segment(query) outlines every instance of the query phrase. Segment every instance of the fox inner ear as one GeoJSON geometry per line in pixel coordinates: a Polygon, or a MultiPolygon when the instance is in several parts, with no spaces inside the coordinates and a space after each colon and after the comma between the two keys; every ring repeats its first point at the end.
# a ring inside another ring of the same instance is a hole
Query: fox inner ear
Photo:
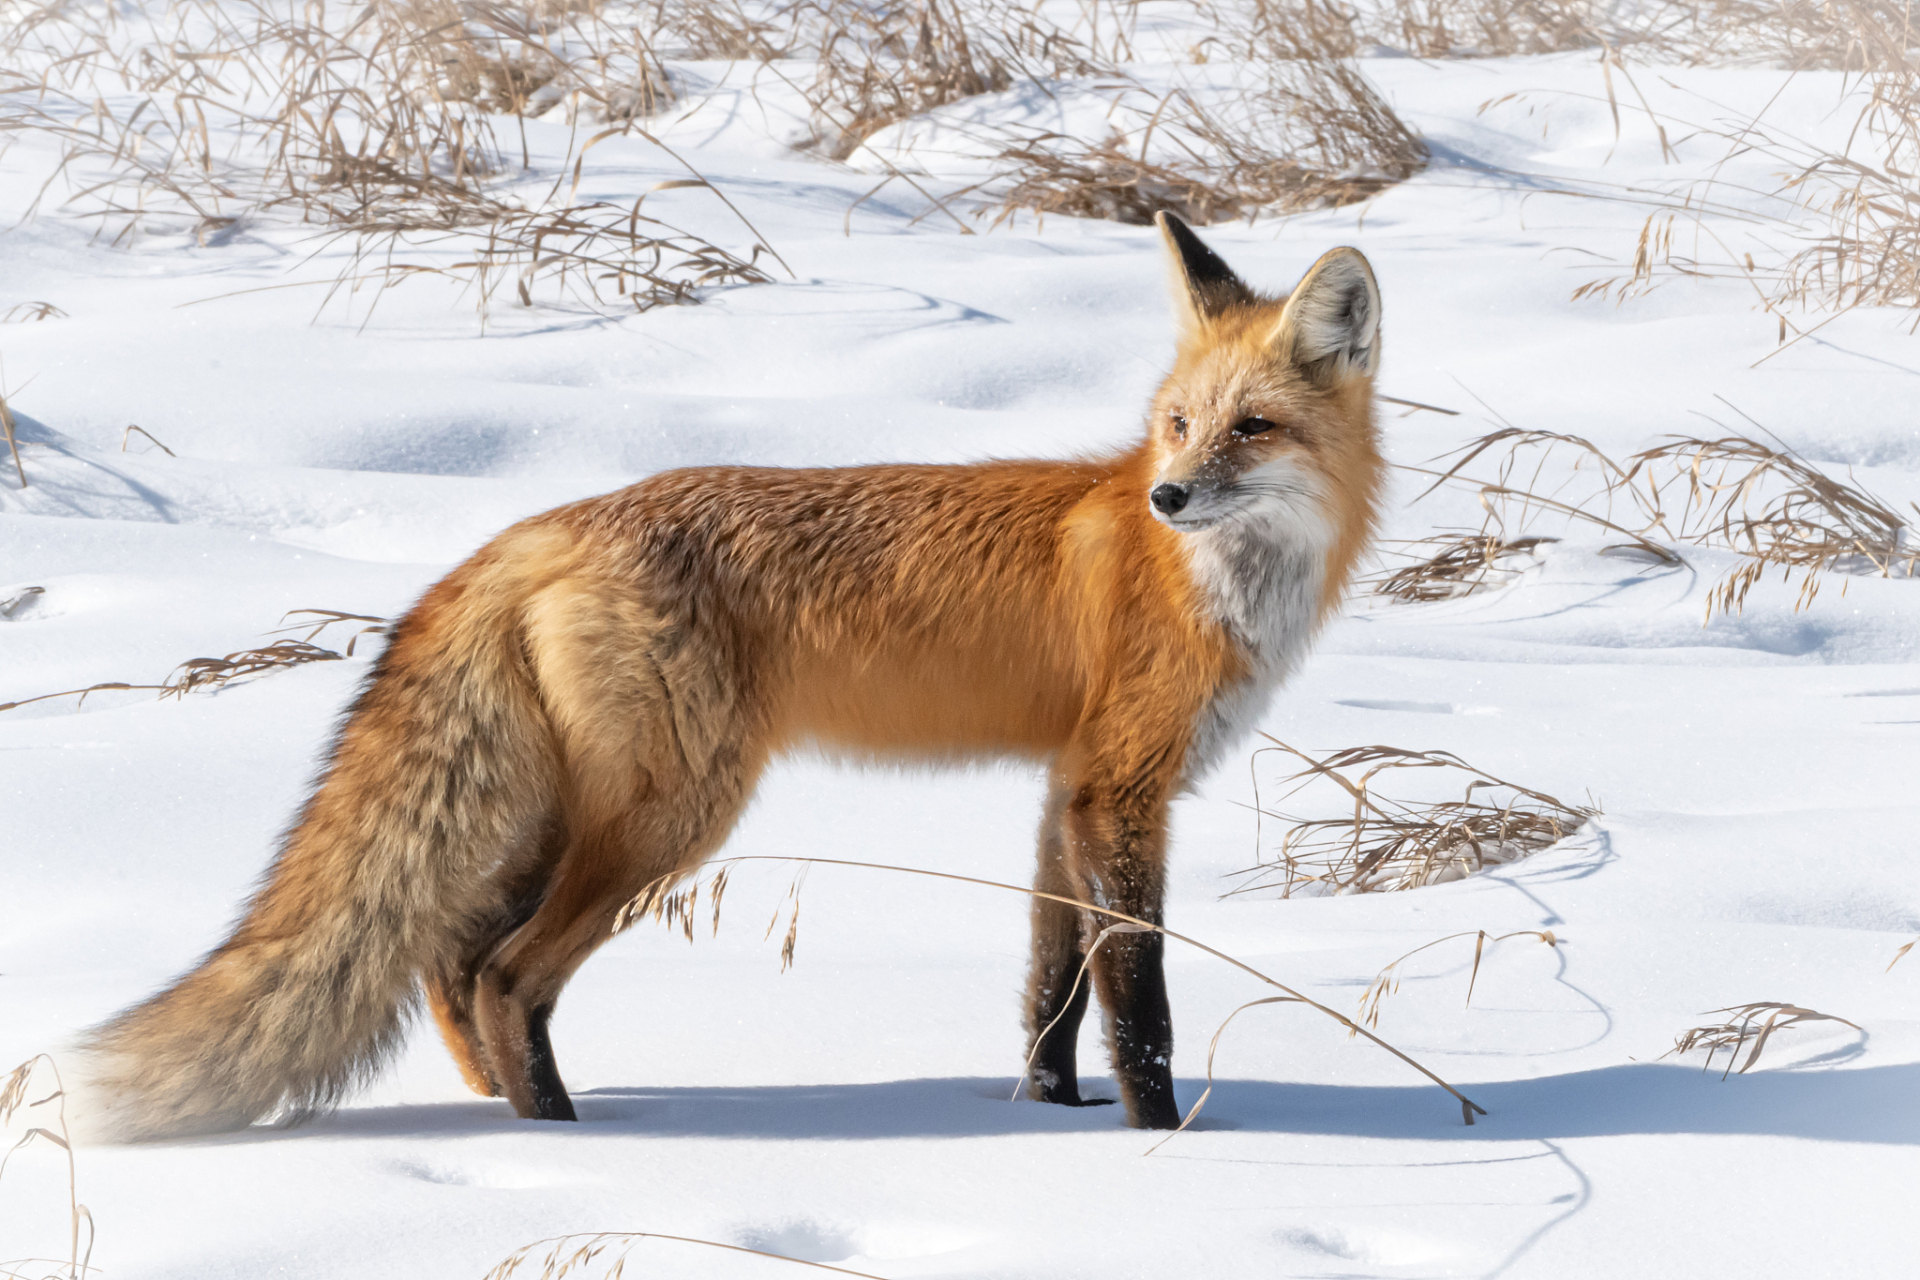
{"type": "Polygon", "coordinates": [[[1282,316],[1269,340],[1271,347],[1302,370],[1318,386],[1332,386],[1355,376],[1371,376],[1377,367],[1381,305],[1379,288],[1367,260],[1356,249],[1337,248],[1320,257],[1285,303],[1282,316]]]}
{"type": "Polygon", "coordinates": [[[1163,209],[1155,217],[1169,252],[1174,282],[1174,295],[1184,328],[1194,330],[1229,307],[1253,302],[1253,295],[1222,259],[1206,246],[1180,218],[1163,209]]]}

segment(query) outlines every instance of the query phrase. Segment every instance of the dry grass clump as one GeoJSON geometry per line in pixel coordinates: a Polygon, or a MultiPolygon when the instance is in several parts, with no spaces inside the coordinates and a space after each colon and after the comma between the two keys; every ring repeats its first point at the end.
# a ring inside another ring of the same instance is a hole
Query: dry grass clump
{"type": "Polygon", "coordinates": [[[1614,16],[1619,6],[1588,0],[1388,0],[1362,20],[1364,30],[1375,40],[1423,58],[1466,57],[1501,57],[1640,43],[1647,38],[1642,32],[1619,22],[1614,16]]]}
{"type": "Polygon", "coordinates": [[[996,225],[1022,212],[1100,218],[1145,226],[1163,208],[1196,225],[1253,217],[1262,212],[1345,205],[1365,200],[1413,174],[1424,164],[1425,148],[1357,72],[1336,64],[1277,64],[1266,88],[1243,99],[1229,117],[1182,90],[1163,102],[1139,144],[1117,131],[1097,144],[1055,133],[1030,134],[994,157],[1006,183],[993,214],[996,225]],[[1303,83],[1312,79],[1337,88],[1324,94],[1303,83]],[[1150,158],[1155,134],[1162,142],[1160,159],[1150,158]]]}
{"type": "Polygon", "coordinates": [[[434,94],[448,100],[476,103],[497,114],[536,117],[564,104],[568,121],[616,122],[652,116],[673,101],[670,82],[656,55],[652,33],[658,21],[655,5],[632,0],[374,0],[384,22],[397,29],[416,33],[427,43],[439,73],[433,81],[434,94]]]}
{"type": "Polygon", "coordinates": [[[13,66],[24,90],[30,70],[39,70],[33,101],[16,95],[0,128],[58,140],[69,200],[113,228],[115,242],[168,215],[193,217],[203,238],[215,238],[250,212],[291,209],[304,220],[325,225],[379,220],[450,226],[485,218],[479,183],[501,167],[490,123],[480,104],[441,91],[454,31],[422,26],[414,7],[376,0],[354,22],[314,5],[304,9],[267,0],[184,3],[142,24],[78,5],[44,4],[0,41],[0,59],[13,66]],[[240,146],[216,151],[215,130],[240,146]]]}
{"type": "Polygon", "coordinates": [[[190,692],[215,690],[232,681],[263,672],[306,665],[316,662],[341,660],[344,654],[295,639],[282,639],[263,646],[243,650],[220,657],[203,657],[190,659],[180,665],[166,683],[160,687],[162,697],[181,697],[190,692]]]}
{"type": "Polygon", "coordinates": [[[794,56],[797,34],[791,24],[781,21],[782,8],[757,6],[751,14],[741,0],[654,0],[648,7],[655,26],[653,37],[657,51],[692,60],[769,61],[794,56]]]}
{"type": "Polygon", "coordinates": [[[1692,1028],[1677,1036],[1674,1047],[1661,1057],[1704,1049],[1708,1052],[1701,1070],[1709,1069],[1715,1055],[1724,1049],[1729,1055],[1722,1079],[1733,1073],[1744,1074],[1757,1063],[1768,1040],[1776,1030],[1785,1030],[1809,1021],[1835,1021],[1859,1031],[1860,1027],[1846,1019],[1783,1002],[1753,1002],[1711,1011],[1731,1015],[1725,1022],[1692,1028]],[[1735,1068],[1742,1046],[1750,1042],[1752,1046],[1744,1064],[1735,1068]]]}
{"type": "Polygon", "coordinates": [[[361,248],[345,279],[391,282],[421,274],[465,274],[489,298],[500,244],[511,237],[519,266],[567,258],[566,245],[583,236],[593,244],[562,272],[561,292],[599,303],[601,290],[573,288],[583,279],[611,279],[610,294],[647,304],[686,300],[699,285],[766,279],[746,261],[670,228],[624,224],[610,212],[556,194],[533,206],[510,189],[530,162],[523,138],[516,170],[498,121],[557,113],[629,131],[671,95],[657,51],[757,59],[806,98],[814,121],[809,147],[844,160],[882,128],[955,102],[1016,86],[1096,82],[1115,93],[1115,112],[1136,126],[1125,143],[998,133],[1000,216],[1019,209],[1141,220],[1170,207],[1198,222],[1363,198],[1419,169],[1426,151],[1359,72],[1349,15],[1315,0],[1199,8],[1216,30],[1194,47],[1195,59],[1234,61],[1242,81],[1228,92],[1149,91],[1129,72],[1138,6],[1094,0],[1058,21],[1019,0],[624,0],[373,0],[351,11],[277,0],[184,0],[158,15],[97,11],[60,0],[3,0],[21,19],[0,34],[0,90],[23,90],[0,105],[0,138],[32,134],[58,143],[65,204],[97,219],[115,242],[156,226],[218,246],[265,218],[282,217],[385,242],[361,248]],[[394,238],[484,229],[491,249],[452,268],[393,258],[394,238]],[[780,60],[812,62],[812,72],[789,76],[780,60]]]}
{"type": "Polygon", "coordinates": [[[1422,58],[1500,57],[1596,48],[1616,61],[1625,53],[1644,59],[1699,64],[1722,62],[1765,63],[1795,70],[1832,69],[1864,71],[1885,69],[1910,55],[1914,0],[1652,0],[1627,6],[1605,0],[1390,0],[1354,13],[1357,34],[1422,58]]]}
{"type": "Polygon", "coordinates": [[[45,593],[45,588],[38,586],[29,586],[16,591],[13,595],[0,600],[0,619],[10,619],[18,610],[45,593]]]}
{"type": "MultiPolygon", "coordinates": [[[[1626,300],[1676,277],[1741,279],[1754,287],[1763,307],[1778,317],[1781,343],[1813,332],[1787,319],[1792,308],[1839,313],[1864,305],[1913,308],[1920,323],[1920,117],[1920,32],[1914,0],[1657,0],[1624,7],[1601,0],[1388,0],[1359,21],[1369,37],[1425,57],[1502,55],[1597,47],[1612,98],[1614,68],[1627,75],[1625,57],[1696,64],[1765,64],[1793,70],[1844,70],[1862,75],[1842,92],[1859,113],[1841,151],[1806,143],[1756,119],[1743,125],[1686,125],[1690,136],[1724,139],[1728,153],[1711,178],[1689,183],[1644,223],[1627,271],[1582,283],[1573,296],[1626,300]],[[1719,232],[1720,223],[1767,227],[1787,238],[1787,245],[1756,264],[1752,250],[1736,251],[1719,232]],[[1720,172],[1726,163],[1756,155],[1778,163],[1778,186],[1741,191],[1720,172]],[[1675,225],[1684,220],[1692,229],[1676,249],[1675,225]]],[[[1654,118],[1666,150],[1667,125],[1654,118]]]]}
{"type": "MultiPolygon", "coordinates": [[[[627,305],[637,311],[696,302],[699,288],[768,282],[772,278],[757,264],[763,251],[779,259],[764,242],[754,244],[747,259],[642,212],[644,194],[626,206],[600,201],[569,205],[549,200],[530,210],[502,205],[485,224],[457,236],[417,236],[411,228],[361,228],[353,246],[352,265],[335,281],[335,290],[355,289],[372,280],[386,288],[420,276],[445,276],[470,288],[483,326],[503,288],[522,306],[534,306],[536,291],[594,306],[627,305]],[[450,243],[462,252],[458,260],[445,266],[409,260],[408,249],[450,243]]],[[[708,186],[700,180],[657,183],[655,189],[708,186]]]]}
{"type": "Polygon", "coordinates": [[[1866,139],[1865,155],[1819,151],[1788,175],[1782,190],[1828,226],[1789,256],[1773,283],[1770,300],[1773,305],[1844,311],[1861,306],[1896,306],[1916,309],[1914,325],[1920,328],[1920,177],[1920,54],[1918,47],[1900,73],[1869,77],[1856,135],[1866,139]]]}
{"type": "MultiPolygon", "coordinates": [[[[670,877],[655,881],[622,907],[615,917],[613,933],[624,932],[644,917],[650,916],[669,930],[681,931],[689,945],[694,941],[694,919],[704,886],[697,877],[681,883],[670,877]]],[[[730,868],[723,866],[705,886],[711,915],[711,931],[717,937],[730,868]]]]}
{"type": "Polygon", "coordinates": [[[1793,70],[1837,70],[1873,72],[1910,68],[1920,51],[1920,15],[1913,0],[1774,0],[1770,3],[1741,3],[1719,0],[1735,23],[1745,19],[1749,28],[1761,34],[1768,57],[1793,70]]]}
{"type": "MultiPolygon", "coordinates": [[[[672,876],[655,881],[617,912],[612,932],[621,933],[648,915],[671,931],[678,930],[690,944],[694,939],[694,919],[704,886],[697,875],[682,882],[672,876]]],[[[773,911],[763,937],[770,940],[784,910],[788,919],[780,950],[780,972],[785,973],[795,961],[800,895],[807,869],[803,866],[793,879],[783,903],[773,911]]],[[[722,865],[705,884],[711,919],[711,931],[716,936],[720,925],[722,905],[732,862],[722,865]]]]}
{"type": "Polygon", "coordinates": [[[31,301],[18,304],[0,314],[0,323],[16,323],[35,322],[59,318],[67,318],[68,313],[52,303],[43,301],[31,301]]]}
{"type": "Polygon", "coordinates": [[[624,1274],[625,1264],[634,1247],[644,1241],[679,1243],[757,1256],[817,1270],[868,1280],[886,1280],[874,1275],[824,1263],[815,1262],[720,1241],[650,1232],[600,1232],[573,1234],[541,1240],[519,1248],[488,1272],[482,1280],[504,1280],[520,1274],[523,1267],[532,1267],[536,1253],[541,1253],[536,1280],[561,1280],[566,1276],[581,1274],[596,1263],[608,1280],[616,1280],[624,1274]]]}
{"type": "Polygon", "coordinates": [[[1529,856],[1562,840],[1599,814],[1597,807],[1570,804],[1551,795],[1502,780],[1445,751],[1422,752],[1381,745],[1345,749],[1320,760],[1264,734],[1272,745],[1254,752],[1254,768],[1264,752],[1282,751],[1305,763],[1304,768],[1282,779],[1282,803],[1315,783],[1329,783],[1351,803],[1351,812],[1336,818],[1308,818],[1270,810],[1259,796],[1259,778],[1255,772],[1255,813],[1290,824],[1275,857],[1258,852],[1256,864],[1238,873],[1244,882],[1233,893],[1279,888],[1283,897],[1302,892],[1333,894],[1399,891],[1447,882],[1529,856]],[[1434,802],[1401,800],[1380,794],[1375,779],[1396,777],[1402,770],[1446,770],[1466,780],[1461,799],[1434,802]]]}
{"type": "Polygon", "coordinates": [[[1193,52],[1198,61],[1224,59],[1246,68],[1232,93],[1204,95],[1182,86],[1158,95],[1106,68],[1115,81],[1111,115],[1130,121],[1132,127],[1096,142],[1049,133],[1018,139],[995,157],[1003,175],[996,224],[1022,210],[1146,223],[1162,208],[1198,224],[1255,216],[1261,211],[1348,204],[1366,199],[1421,170],[1427,160],[1426,146],[1372,87],[1351,56],[1356,48],[1348,14],[1310,0],[1284,4],[1258,0],[1249,7],[1202,8],[1217,27],[1193,52]]]}
{"type": "Polygon", "coordinates": [[[1505,538],[1483,532],[1463,534],[1443,534],[1402,544],[1414,562],[1368,578],[1373,592],[1402,603],[1421,603],[1460,598],[1489,586],[1504,584],[1518,573],[1522,567],[1506,562],[1523,559],[1537,561],[1537,549],[1560,539],[1540,536],[1505,538]]]}
{"type": "Polygon", "coordinates": [[[1251,147],[1215,122],[1193,100],[1185,98],[1186,122],[1205,122],[1219,145],[1204,148],[1196,136],[1182,147],[1186,159],[1157,162],[1133,153],[1126,136],[1116,133],[1096,145],[1053,132],[1033,135],[995,157],[1009,183],[992,215],[994,226],[1024,212],[1104,219],[1135,225],[1149,225],[1158,211],[1167,210],[1198,226],[1257,215],[1261,211],[1348,204],[1369,198],[1394,181],[1376,176],[1329,176],[1286,156],[1251,147]]]}
{"type": "Polygon", "coordinates": [[[77,1200],[77,1171],[65,1113],[65,1091],[56,1065],[50,1056],[41,1053],[15,1067],[0,1085],[0,1131],[9,1126],[17,1113],[56,1104],[49,1117],[32,1125],[0,1155],[0,1177],[15,1153],[39,1139],[61,1148],[66,1158],[69,1252],[65,1261],[40,1258],[0,1260],[0,1276],[8,1280],[54,1280],[55,1272],[41,1272],[37,1278],[20,1268],[49,1264],[62,1267],[61,1280],[78,1280],[92,1269],[89,1264],[95,1236],[94,1220],[88,1208],[77,1200]],[[30,1086],[43,1067],[53,1079],[51,1092],[29,1102],[30,1086]]]}
{"type": "Polygon", "coordinates": [[[999,153],[996,159],[1011,181],[994,214],[995,226],[1022,211],[1109,220],[1134,225],[1149,225],[1158,211],[1168,209],[1195,226],[1239,217],[1248,205],[1243,193],[1192,169],[1157,163],[1136,156],[1125,135],[1116,132],[1096,144],[1058,133],[1038,133],[999,153]]]}
{"type": "MultiPolygon", "coordinates": [[[[1895,307],[1915,310],[1912,327],[1920,330],[1920,190],[1908,166],[1920,158],[1920,98],[1915,98],[1898,136],[1881,136],[1885,148],[1879,157],[1831,153],[1779,136],[1744,138],[1741,148],[1771,153],[1783,167],[1781,186],[1762,195],[1777,209],[1734,212],[1724,205],[1698,206],[1695,192],[1681,193],[1682,213],[1656,212],[1643,223],[1627,273],[1588,280],[1573,290],[1573,297],[1624,300],[1642,296],[1673,278],[1742,280],[1755,288],[1762,308],[1778,317],[1779,343],[1789,347],[1826,323],[1803,327],[1788,318],[1788,310],[1847,312],[1859,307],[1895,307]],[[1735,252],[1718,233],[1711,220],[1724,215],[1767,224],[1784,233],[1792,247],[1757,263],[1751,250],[1735,252]],[[1676,236],[1683,221],[1699,235],[1676,236]],[[1702,243],[1718,256],[1697,256],[1702,243]]],[[[1855,137],[1875,138],[1871,129],[1855,137]]]]}
{"type": "MultiPolygon", "coordinates": [[[[0,35],[6,88],[19,90],[0,103],[0,142],[33,135],[58,145],[60,161],[34,207],[62,182],[67,206],[96,219],[116,244],[148,230],[190,233],[201,245],[217,245],[259,223],[292,219],[350,239],[349,263],[335,285],[391,284],[420,275],[452,276],[475,287],[482,314],[504,280],[528,306],[541,283],[570,300],[648,306],[692,301],[700,286],[767,280],[755,265],[764,241],[744,258],[629,207],[576,201],[584,152],[612,133],[639,133],[634,123],[665,103],[666,83],[641,25],[650,7],[620,0],[481,2],[474,0],[376,0],[352,11],[266,0],[190,0],[137,20],[53,0],[0,35]],[[523,143],[517,165],[496,133],[496,119],[563,112],[570,120],[608,123],[572,155],[543,194],[529,200],[514,189],[530,163],[523,143]]],[[[699,176],[654,187],[710,186],[699,176]]]]}
{"type": "Polygon", "coordinates": [[[806,95],[816,114],[817,146],[834,159],[844,159],[885,126],[961,99],[1008,88],[1016,79],[1082,73],[1092,69],[1078,57],[1079,44],[1022,7],[993,0],[918,0],[914,4],[893,0],[876,4],[833,3],[797,10],[805,17],[800,36],[818,63],[806,95]],[[1034,50],[1044,51],[1039,61],[1029,63],[1034,50]]]}
{"type": "Polygon", "coordinates": [[[1422,167],[1425,149],[1350,61],[1356,45],[1347,14],[1315,0],[1195,6],[1213,30],[1190,51],[1196,62],[1224,59],[1245,62],[1250,72],[1222,106],[1205,106],[1194,91],[1149,92],[1130,72],[1139,6],[1093,0],[1059,21],[1018,0],[798,0],[772,9],[772,28],[755,33],[755,56],[813,58],[816,72],[801,88],[814,113],[814,147],[837,159],[848,157],[882,128],[967,98],[1027,83],[1050,95],[1062,82],[1094,82],[1113,94],[1113,115],[1132,124],[1116,137],[1098,139],[1041,131],[994,131],[987,138],[999,176],[993,183],[995,224],[1021,210],[1144,222],[1164,207],[1200,223],[1250,215],[1259,210],[1360,200],[1422,167]]]}
{"type": "MultiPolygon", "coordinates": [[[[1800,581],[1795,610],[1811,605],[1826,573],[1913,577],[1920,566],[1920,504],[1907,515],[1859,486],[1828,475],[1786,446],[1731,433],[1715,438],[1676,436],[1619,463],[1579,436],[1507,427],[1482,436],[1461,449],[1459,458],[1433,481],[1466,485],[1477,490],[1487,519],[1476,537],[1495,543],[1514,540],[1541,514],[1584,522],[1629,539],[1605,550],[1632,553],[1662,564],[1681,564],[1675,542],[1737,553],[1743,560],[1709,591],[1705,620],[1742,611],[1748,593],[1770,570],[1779,569],[1785,582],[1800,581]],[[1549,458],[1571,451],[1577,459],[1569,475],[1543,493],[1549,458]],[[1499,459],[1494,479],[1477,479],[1465,473],[1468,465],[1489,452],[1499,459]]],[[[1400,599],[1418,599],[1426,587],[1420,566],[1409,567],[1400,599]]],[[[1431,591],[1447,590],[1453,570],[1443,551],[1431,591]]],[[[1471,563],[1470,548],[1452,558],[1471,563]]]]}
{"type": "Polygon", "coordinates": [[[30,704],[72,696],[83,701],[90,693],[110,691],[156,691],[161,698],[182,697],[187,693],[216,690],[235,680],[265,672],[342,659],[353,654],[358,638],[366,633],[387,634],[387,619],[322,609],[298,609],[285,616],[312,615],[308,620],[282,630],[307,630],[305,639],[286,638],[218,657],[194,657],[177,666],[165,682],[154,684],[104,682],[81,688],[0,703],[0,713],[30,704]],[[328,627],[343,622],[371,623],[351,636],[344,653],[312,644],[312,640],[328,627]]]}
{"type": "Polygon", "coordinates": [[[1685,501],[1675,517],[1677,527],[1695,543],[1732,548],[1748,558],[1709,593],[1708,613],[1739,613],[1751,588],[1769,569],[1780,568],[1784,581],[1801,578],[1795,611],[1812,604],[1825,572],[1851,570],[1912,577],[1920,559],[1916,523],[1858,486],[1834,480],[1784,446],[1769,446],[1742,435],[1716,439],[1678,438],[1633,456],[1633,465],[1650,473],[1663,464],[1685,485],[1685,501]]]}
{"type": "Polygon", "coordinates": [[[1731,125],[1687,126],[1697,136],[1723,140],[1727,152],[1710,177],[1678,188],[1670,205],[1644,222],[1628,271],[1580,285],[1573,296],[1626,300],[1674,278],[1739,279],[1752,286],[1765,309],[1778,315],[1780,342],[1812,332],[1789,321],[1788,310],[1843,312],[1862,306],[1910,307],[1920,328],[1920,144],[1920,18],[1911,0],[1793,0],[1789,3],[1736,5],[1730,48],[1756,48],[1766,60],[1797,69],[1837,69],[1860,73],[1842,86],[1842,104],[1855,115],[1845,143],[1837,150],[1799,138],[1759,119],[1731,125]],[[1751,164],[1755,156],[1776,166],[1777,186],[1745,189],[1731,183],[1721,171],[1731,161],[1751,164]],[[1771,231],[1780,243],[1756,262],[1753,250],[1735,250],[1719,229],[1743,226],[1771,231]],[[1675,237],[1680,222],[1694,234],[1675,237]]]}

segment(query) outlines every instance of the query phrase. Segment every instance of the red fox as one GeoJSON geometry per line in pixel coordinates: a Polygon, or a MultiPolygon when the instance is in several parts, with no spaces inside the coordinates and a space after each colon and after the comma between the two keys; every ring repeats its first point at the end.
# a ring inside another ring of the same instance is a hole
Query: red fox
{"type": "MultiPolygon", "coordinates": [[[[1174,367],[1152,400],[1143,440],[1111,457],[807,470],[721,466],[673,471],[515,524],[433,587],[401,621],[339,732],[319,781],[233,934],[184,978],[93,1031],[81,1047],[95,1134],[126,1140],[234,1129],[272,1115],[295,1119],[335,1104],[396,1046],[420,988],[468,1085],[530,1119],[574,1119],[547,1023],[566,980],[610,935],[621,907],[661,878],[690,874],[721,847],[769,760],[799,747],[882,761],[1024,756],[1049,768],[1036,883],[1040,890],[1161,921],[1169,804],[1251,726],[1337,601],[1372,533],[1383,475],[1372,410],[1381,311],[1377,282],[1360,252],[1335,248],[1283,299],[1253,292],[1177,218],[1161,214],[1180,326],[1174,367]]],[[[1126,1120],[1142,1128],[1178,1125],[1160,935],[1116,935],[1091,962],[1126,1120]]],[[[1074,1048],[1089,992],[1077,979],[1093,923],[1081,909],[1035,898],[1026,1019],[1033,1099],[1082,1105],[1074,1048]]]]}

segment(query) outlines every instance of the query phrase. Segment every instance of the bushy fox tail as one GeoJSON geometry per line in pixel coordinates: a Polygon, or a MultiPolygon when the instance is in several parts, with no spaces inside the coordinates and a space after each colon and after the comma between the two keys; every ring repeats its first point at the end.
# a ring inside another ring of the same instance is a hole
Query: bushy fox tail
{"type": "Polygon", "coordinates": [[[344,724],[320,781],[231,937],[176,983],[96,1029],[84,1040],[74,1107],[80,1133],[97,1140],[126,1141],[229,1130],[272,1116],[295,1118],[325,1109],[373,1074],[399,1042],[423,969],[446,962],[468,922],[488,908],[490,872],[535,840],[552,810],[556,776],[551,739],[523,653],[520,617],[541,557],[523,545],[538,532],[517,529],[435,587],[404,620],[344,724]]]}

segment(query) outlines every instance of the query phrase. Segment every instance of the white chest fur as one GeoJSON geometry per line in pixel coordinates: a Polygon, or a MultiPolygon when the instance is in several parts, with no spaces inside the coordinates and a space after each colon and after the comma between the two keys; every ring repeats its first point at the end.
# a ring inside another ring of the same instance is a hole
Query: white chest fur
{"type": "Polygon", "coordinates": [[[1303,658],[1311,642],[1318,615],[1331,532],[1324,519],[1295,509],[1265,513],[1260,518],[1231,520],[1187,536],[1190,563],[1217,619],[1242,649],[1250,664],[1246,677],[1220,689],[1199,714],[1185,772],[1185,785],[1192,786],[1256,726],[1276,691],[1303,658]]]}

